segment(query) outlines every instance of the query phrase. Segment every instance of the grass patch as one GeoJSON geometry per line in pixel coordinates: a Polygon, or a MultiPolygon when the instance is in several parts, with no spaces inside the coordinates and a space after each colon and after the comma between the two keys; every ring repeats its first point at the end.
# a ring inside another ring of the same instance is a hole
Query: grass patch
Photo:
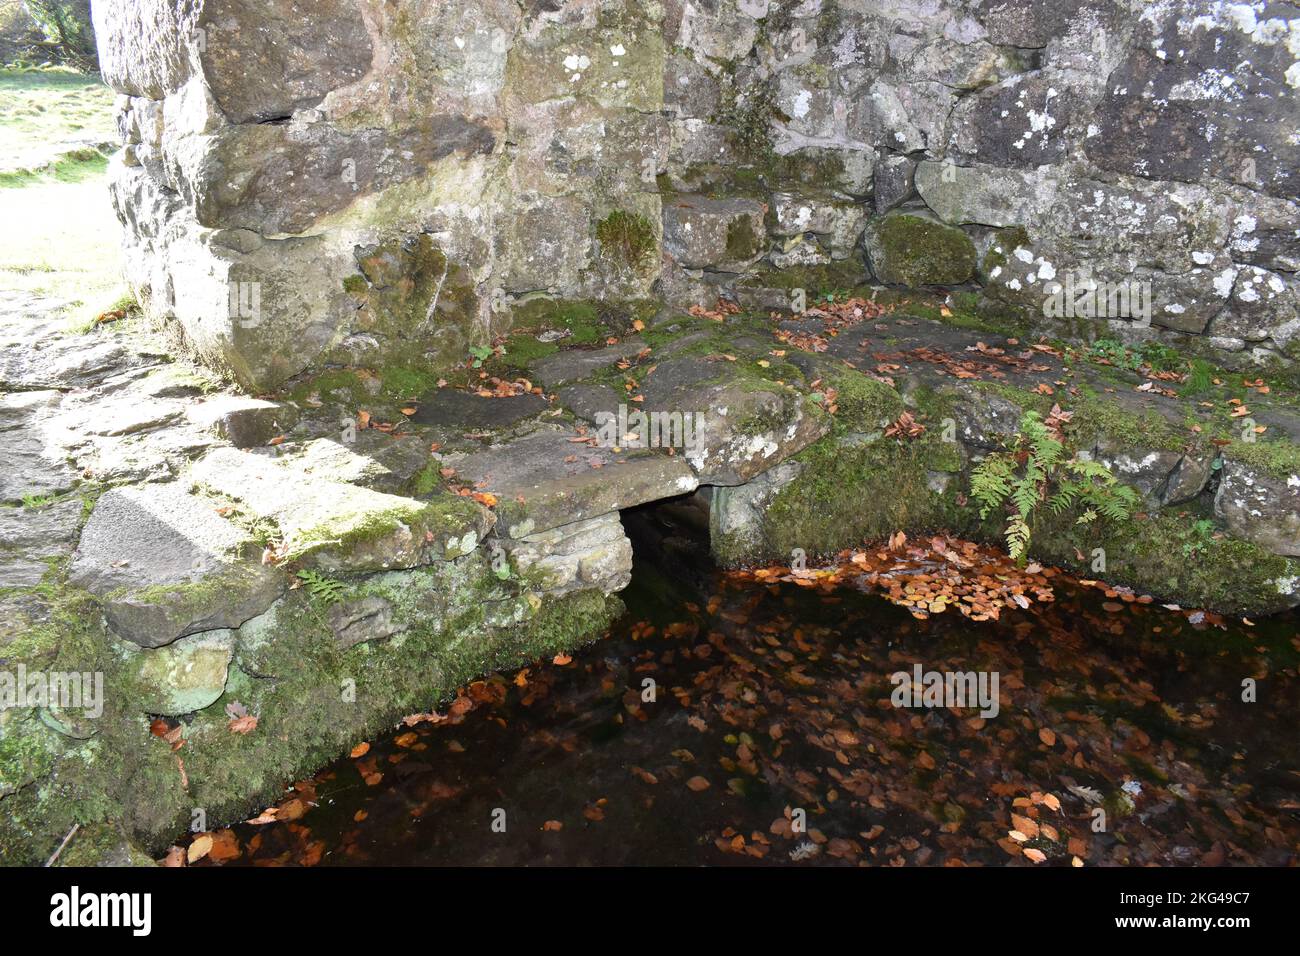
{"type": "Polygon", "coordinates": [[[112,114],[113,93],[94,76],[59,68],[43,70],[0,70],[0,220],[11,226],[0,234],[0,287],[62,299],[74,325],[83,327],[123,298],[120,227],[110,203],[105,184],[106,157],[90,144],[117,140],[112,114]]]}
{"type": "Polygon", "coordinates": [[[116,143],[118,136],[113,117],[114,93],[96,75],[81,73],[66,68],[22,69],[0,69],[0,184],[5,184],[2,177],[7,174],[36,171],[58,162],[67,155],[103,143],[116,143]]]}

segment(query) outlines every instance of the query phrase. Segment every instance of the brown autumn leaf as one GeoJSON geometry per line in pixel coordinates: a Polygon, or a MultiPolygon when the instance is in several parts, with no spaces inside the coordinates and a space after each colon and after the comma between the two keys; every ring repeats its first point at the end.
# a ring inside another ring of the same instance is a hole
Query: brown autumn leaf
{"type": "Polygon", "coordinates": [[[350,752],[350,758],[357,759],[363,757],[370,751],[370,744],[367,742],[362,742],[354,747],[350,752]]]}
{"type": "Polygon", "coordinates": [[[703,777],[698,775],[691,778],[686,782],[689,789],[693,791],[698,792],[708,789],[711,785],[709,781],[703,777]]]}
{"type": "Polygon", "coordinates": [[[211,847],[208,854],[208,858],[215,862],[224,862],[235,859],[242,855],[242,850],[237,836],[232,830],[226,829],[213,834],[211,847]]]}
{"type": "Polygon", "coordinates": [[[1012,813],[1011,820],[1013,827],[1017,830],[1025,834],[1031,839],[1039,835],[1040,829],[1037,823],[1033,820],[1027,817],[1012,813]]]}
{"type": "Polygon", "coordinates": [[[541,829],[548,832],[557,832],[563,830],[563,823],[558,820],[546,820],[541,829]]]}
{"type": "Polygon", "coordinates": [[[230,731],[243,735],[251,732],[258,726],[258,718],[253,715],[245,715],[231,720],[228,726],[230,731]]]}
{"type": "Polygon", "coordinates": [[[186,859],[186,854],[185,850],[178,846],[173,845],[169,848],[165,857],[161,864],[164,867],[181,867],[185,865],[186,859]]]}
{"type": "Polygon", "coordinates": [[[1033,848],[1023,848],[1023,855],[1035,863],[1041,863],[1046,861],[1046,855],[1040,850],[1033,848]]]}
{"type": "Polygon", "coordinates": [[[1038,734],[1039,739],[1046,745],[1050,747],[1055,745],[1056,741],[1056,735],[1051,729],[1044,727],[1039,729],[1038,734]]]}
{"type": "Polygon", "coordinates": [[[569,664],[572,660],[571,656],[561,653],[554,656],[553,660],[553,664],[557,666],[564,666],[569,664]]]}

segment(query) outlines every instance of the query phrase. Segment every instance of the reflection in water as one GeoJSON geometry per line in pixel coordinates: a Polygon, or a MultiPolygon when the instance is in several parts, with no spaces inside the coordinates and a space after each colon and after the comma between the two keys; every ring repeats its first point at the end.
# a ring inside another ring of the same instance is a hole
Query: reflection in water
{"type": "Polygon", "coordinates": [[[665,582],[656,568],[639,561],[626,616],[608,637],[574,656],[477,683],[439,721],[402,728],[299,785],[277,823],[237,826],[217,839],[228,864],[593,864],[916,865],[1289,864],[1300,860],[1300,772],[1296,760],[1296,615],[1222,627],[1150,604],[1109,601],[1095,590],[1053,581],[1054,602],[1004,610],[999,620],[979,622],[947,612],[922,621],[864,588],[853,574],[825,588],[709,574],[697,595],[665,582]],[[895,707],[893,673],[921,671],[998,675],[997,716],[980,717],[978,707],[895,707]],[[1242,701],[1246,678],[1256,681],[1257,702],[1242,701]]]}

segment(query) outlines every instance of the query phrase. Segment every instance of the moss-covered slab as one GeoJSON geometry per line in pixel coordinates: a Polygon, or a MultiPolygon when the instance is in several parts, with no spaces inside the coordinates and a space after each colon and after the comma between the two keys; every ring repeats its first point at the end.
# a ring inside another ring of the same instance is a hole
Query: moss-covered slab
{"type": "Polygon", "coordinates": [[[241,514],[272,527],[279,555],[285,560],[336,570],[371,571],[413,566],[461,551],[467,533],[477,545],[491,525],[491,513],[471,500],[449,495],[428,502],[380,492],[341,481],[327,473],[318,473],[295,466],[294,458],[277,460],[232,449],[215,449],[194,465],[191,480],[204,491],[234,501],[241,514]]]}
{"type": "Polygon", "coordinates": [[[695,423],[693,439],[682,451],[702,484],[738,485],[772,467],[820,437],[829,428],[825,415],[796,388],[755,372],[722,356],[683,354],[659,362],[639,380],[643,399],[638,408],[647,415],[675,415],[695,423]]]}
{"type": "Polygon", "coordinates": [[[892,213],[869,223],[864,234],[864,241],[870,266],[878,279],[883,283],[913,286],[962,284],[974,275],[976,254],[973,242],[961,230],[930,219],[903,213],[892,213]]]}
{"type": "Polygon", "coordinates": [[[1290,395],[1281,389],[1246,395],[1223,375],[1207,388],[1192,378],[1154,377],[1158,369],[1194,369],[1190,361],[1154,349],[1141,364],[1113,351],[1073,355],[1044,342],[1027,345],[973,324],[967,328],[945,305],[941,322],[922,317],[914,294],[898,298],[893,313],[833,328],[816,315],[781,322],[787,362],[798,366],[836,400],[831,433],[744,486],[713,493],[713,549],[728,564],[791,559],[794,552],[829,554],[901,530],[911,534],[942,530],[996,543],[1004,531],[996,515],[983,522],[970,501],[970,467],[987,454],[1005,448],[1026,411],[1065,410],[1068,452],[1092,455],[1145,497],[1144,509],[1129,522],[1078,524],[1074,514],[1037,516],[1032,525],[1035,558],[1136,588],[1168,601],[1236,613],[1268,613],[1300,604],[1300,563],[1293,558],[1295,494],[1300,487],[1300,447],[1294,442],[1290,395]],[[904,410],[924,429],[916,434],[884,433],[904,410]],[[1180,387],[1199,389],[1196,401],[1165,394],[1180,387]],[[1243,427],[1240,394],[1249,402],[1252,423],[1243,427]],[[1255,419],[1270,423],[1263,433],[1255,432],[1255,419]]]}
{"type": "Polygon", "coordinates": [[[1279,555],[1300,556],[1300,447],[1286,442],[1239,442],[1224,449],[1220,484],[1214,500],[1215,513],[1234,534],[1279,555]]]}

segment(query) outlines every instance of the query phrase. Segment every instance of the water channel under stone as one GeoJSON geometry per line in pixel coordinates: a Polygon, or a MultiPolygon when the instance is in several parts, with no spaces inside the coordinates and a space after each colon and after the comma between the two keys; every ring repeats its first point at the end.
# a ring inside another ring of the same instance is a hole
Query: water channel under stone
{"type": "Polygon", "coordinates": [[[240,823],[219,837],[224,865],[619,865],[1138,865],[1295,864],[1300,857],[1300,769],[1295,765],[1300,616],[1295,612],[1254,622],[1215,622],[1150,603],[1110,602],[1096,589],[1054,579],[1054,600],[979,623],[950,611],[922,621],[851,581],[831,589],[735,580],[714,569],[661,512],[624,516],[638,555],[625,614],[604,638],[571,655],[479,681],[438,721],[404,725],[295,786],[277,823],[240,823]],[[1000,693],[997,716],[980,717],[976,708],[896,707],[890,674],[923,671],[997,673],[1000,693]],[[1254,681],[1255,701],[1242,700],[1245,680],[1254,681]]]}

